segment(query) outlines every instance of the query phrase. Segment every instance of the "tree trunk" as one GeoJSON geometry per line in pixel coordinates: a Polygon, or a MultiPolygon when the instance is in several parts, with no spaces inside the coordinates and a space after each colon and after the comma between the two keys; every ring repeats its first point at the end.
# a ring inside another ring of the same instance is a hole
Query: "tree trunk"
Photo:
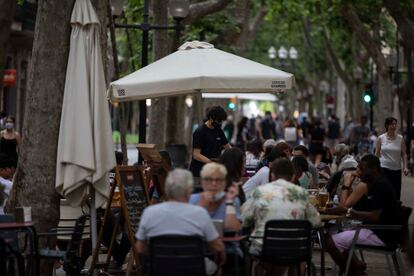
{"type": "Polygon", "coordinates": [[[347,2],[342,5],[341,10],[342,14],[360,42],[365,48],[377,66],[378,76],[378,91],[375,106],[374,126],[378,127],[382,126],[386,117],[392,115],[392,86],[385,58],[380,49],[381,43],[376,37],[372,36],[361,20],[354,6],[351,3],[347,2]]]}
{"type": "MultiPolygon", "coordinates": [[[[165,147],[166,125],[166,120],[174,116],[166,112],[166,97],[160,97],[162,98],[153,99],[150,110],[149,122],[149,132],[148,143],[153,143],[157,145],[158,149],[161,149],[165,147]]],[[[168,30],[153,30],[153,61],[157,60],[169,54],[171,48],[169,42],[168,30]]],[[[168,25],[168,13],[167,8],[168,4],[168,0],[156,0],[152,2],[152,9],[154,17],[154,24],[163,25],[168,25]]]]}
{"type": "Polygon", "coordinates": [[[16,0],[2,0],[0,7],[0,91],[2,91],[3,83],[3,70],[5,65],[7,49],[8,49],[8,44],[10,35],[11,25],[15,14],[16,6],[16,0]]]}
{"type": "MultiPolygon", "coordinates": [[[[31,116],[25,116],[23,124],[22,143],[20,147],[18,166],[15,176],[13,188],[8,203],[11,211],[18,206],[32,206],[32,219],[35,223],[37,231],[42,232],[57,226],[59,218],[59,197],[55,190],[56,156],[65,81],[67,63],[69,51],[69,41],[71,29],[70,21],[74,0],[39,0],[38,6],[28,85],[27,95],[25,105],[25,113],[31,116]]],[[[95,8],[101,22],[105,22],[105,16],[106,6],[101,4],[95,8]]],[[[41,264],[41,275],[50,275],[52,271],[52,265],[41,264]]],[[[106,23],[103,23],[105,30],[100,36],[106,36],[106,23]]],[[[45,246],[45,240],[40,240],[40,247],[45,246]]],[[[102,50],[103,56],[106,50],[102,50]]]]}
{"type": "MultiPolygon", "coordinates": [[[[409,10],[402,6],[400,0],[384,0],[383,2],[385,7],[389,13],[393,18],[397,24],[402,37],[405,43],[414,49],[414,22],[412,19],[412,15],[409,10]]],[[[408,0],[406,4],[407,6],[409,1],[408,0]]]]}
{"type": "MultiPolygon", "coordinates": [[[[121,145],[121,149],[123,157],[122,163],[127,166],[128,160],[128,156],[126,136],[127,132],[127,116],[129,109],[129,102],[119,102],[119,107],[114,109],[117,114],[116,118],[119,119],[120,139],[121,145]]],[[[114,75],[115,79],[120,79],[120,69],[118,59],[118,53],[116,40],[115,29],[114,21],[112,17],[112,13],[110,5],[110,0],[105,1],[101,1],[106,3],[106,13],[102,14],[109,22],[110,42],[111,42],[112,56],[114,68],[114,75]]]]}
{"type": "Polygon", "coordinates": [[[383,129],[383,125],[386,117],[392,116],[393,101],[392,90],[392,84],[390,78],[389,71],[378,71],[378,94],[376,98],[376,103],[375,101],[376,109],[374,115],[374,128],[378,127],[383,129]]]}
{"type": "MultiPolygon", "coordinates": [[[[25,114],[22,138],[22,143],[20,148],[18,166],[15,177],[13,189],[9,202],[12,209],[17,206],[32,206],[32,218],[36,225],[37,231],[45,231],[56,226],[59,218],[59,197],[55,189],[56,155],[61,111],[65,80],[65,75],[69,50],[69,40],[71,28],[70,19],[74,0],[39,0],[32,54],[32,60],[28,84],[25,114]]],[[[42,266],[41,275],[51,274],[51,266],[42,266]]]]}

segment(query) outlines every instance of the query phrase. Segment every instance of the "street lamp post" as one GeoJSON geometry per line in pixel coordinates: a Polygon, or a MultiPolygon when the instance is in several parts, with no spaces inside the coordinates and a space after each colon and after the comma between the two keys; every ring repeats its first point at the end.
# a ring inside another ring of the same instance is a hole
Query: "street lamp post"
{"type": "Polygon", "coordinates": [[[275,66],[274,61],[276,57],[276,50],[272,45],[268,50],[268,56],[271,62],[271,67],[274,67],[275,66]]]}
{"type": "MultiPolygon", "coordinates": [[[[181,20],[187,16],[189,11],[189,0],[169,0],[169,10],[174,19],[176,24],[174,26],[164,25],[155,25],[149,23],[149,0],[144,0],[144,4],[143,21],[141,24],[114,24],[115,28],[138,29],[142,31],[142,43],[141,64],[141,68],[142,68],[148,65],[149,37],[149,30],[165,30],[172,29],[176,31],[175,43],[179,45],[179,39],[181,27],[180,24],[181,20]]],[[[146,100],[139,100],[139,143],[146,143],[146,127],[147,111],[146,100]]]]}
{"type": "Polygon", "coordinates": [[[288,58],[288,54],[289,54],[287,49],[283,46],[281,46],[278,51],[278,57],[281,63],[281,68],[284,68],[286,59],[288,58]]]}
{"type": "Polygon", "coordinates": [[[297,52],[296,48],[292,47],[289,50],[289,57],[292,62],[292,66],[295,66],[295,63],[298,57],[298,50],[297,52]]]}

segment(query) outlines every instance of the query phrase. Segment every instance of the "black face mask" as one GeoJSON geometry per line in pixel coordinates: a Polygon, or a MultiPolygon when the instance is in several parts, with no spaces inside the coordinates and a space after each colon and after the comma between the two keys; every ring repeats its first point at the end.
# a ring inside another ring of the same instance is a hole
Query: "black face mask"
{"type": "Polygon", "coordinates": [[[221,127],[222,123],[220,121],[220,123],[216,121],[213,121],[212,126],[213,124],[213,127],[217,129],[221,129],[221,127]]]}

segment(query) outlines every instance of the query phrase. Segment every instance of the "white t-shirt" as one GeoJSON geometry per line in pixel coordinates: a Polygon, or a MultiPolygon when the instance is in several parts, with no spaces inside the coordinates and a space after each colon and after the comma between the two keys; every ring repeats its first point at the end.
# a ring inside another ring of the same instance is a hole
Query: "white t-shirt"
{"type": "Polygon", "coordinates": [[[0,185],[4,186],[4,201],[1,207],[0,208],[0,214],[4,214],[4,207],[6,206],[7,200],[8,198],[13,185],[12,181],[8,180],[9,179],[5,179],[1,177],[0,178],[0,185]]]}
{"type": "Polygon", "coordinates": [[[144,211],[141,219],[139,228],[136,237],[139,240],[147,240],[152,237],[164,235],[197,235],[202,237],[209,242],[217,239],[219,235],[208,213],[204,208],[186,203],[172,201],[168,201],[163,203],[147,207],[144,211]]]}
{"type": "Polygon", "coordinates": [[[269,174],[270,170],[268,166],[264,166],[254,175],[248,180],[246,182],[242,187],[245,194],[246,198],[249,198],[257,187],[263,184],[269,183],[269,174]]]}
{"type": "Polygon", "coordinates": [[[392,140],[388,138],[386,132],[378,137],[381,145],[381,149],[380,156],[381,167],[392,170],[401,170],[401,147],[403,139],[401,135],[397,134],[396,138],[392,140]]]}
{"type": "Polygon", "coordinates": [[[284,137],[285,141],[290,142],[295,142],[297,139],[297,129],[294,127],[286,127],[284,130],[284,137]]]}

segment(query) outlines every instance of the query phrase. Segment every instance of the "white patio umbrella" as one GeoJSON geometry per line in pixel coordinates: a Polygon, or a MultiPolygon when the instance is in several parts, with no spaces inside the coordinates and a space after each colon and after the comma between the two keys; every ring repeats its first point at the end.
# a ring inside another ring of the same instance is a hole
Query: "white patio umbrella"
{"type": "Polygon", "coordinates": [[[70,49],[67,68],[62,111],[58,144],[56,176],[56,190],[66,198],[72,206],[80,206],[91,194],[92,202],[91,207],[92,243],[95,247],[94,237],[96,239],[96,207],[101,206],[109,195],[109,182],[108,173],[115,165],[114,148],[108,106],[105,94],[106,89],[100,45],[99,21],[94,9],[89,0],[76,0],[71,18],[72,30],[70,40],[70,49]]]}
{"type": "Polygon", "coordinates": [[[108,92],[109,99],[113,101],[123,101],[138,100],[163,96],[169,96],[192,93],[198,91],[204,93],[262,93],[277,92],[291,89],[294,81],[293,75],[253,61],[217,49],[211,44],[205,42],[193,41],[184,44],[175,52],[131,74],[111,83],[108,92]]]}
{"type": "Polygon", "coordinates": [[[271,102],[277,101],[277,97],[274,95],[270,93],[202,93],[202,98],[209,99],[224,99],[237,98],[241,100],[248,100],[267,101],[273,101],[271,102]]]}

